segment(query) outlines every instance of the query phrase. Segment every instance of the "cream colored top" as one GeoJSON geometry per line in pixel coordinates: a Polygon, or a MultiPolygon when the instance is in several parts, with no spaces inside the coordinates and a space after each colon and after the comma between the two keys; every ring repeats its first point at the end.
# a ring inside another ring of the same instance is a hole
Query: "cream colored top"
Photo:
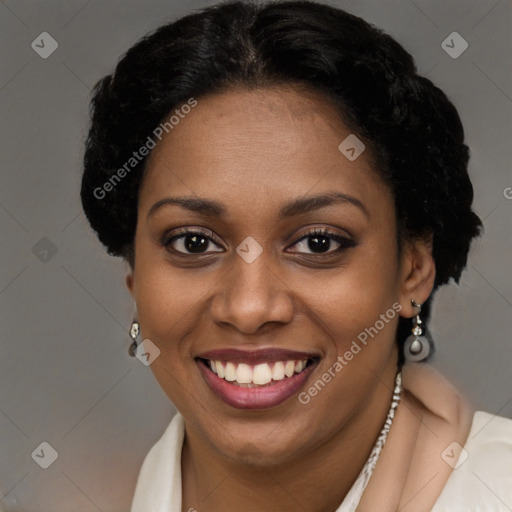
{"type": "MultiPolygon", "coordinates": [[[[457,461],[460,466],[449,460],[457,452],[457,446],[453,446],[453,452],[449,449],[443,456],[455,467],[435,505],[431,512],[510,512],[512,508],[512,420],[478,411],[474,414],[471,430],[467,441],[457,461]]],[[[182,487],[181,482],[181,452],[184,436],[184,419],[178,412],[172,420],[162,436],[147,455],[141,469],[132,506],[131,512],[181,512],[182,487]]],[[[354,512],[345,501],[338,508],[336,512],[354,512]]]]}

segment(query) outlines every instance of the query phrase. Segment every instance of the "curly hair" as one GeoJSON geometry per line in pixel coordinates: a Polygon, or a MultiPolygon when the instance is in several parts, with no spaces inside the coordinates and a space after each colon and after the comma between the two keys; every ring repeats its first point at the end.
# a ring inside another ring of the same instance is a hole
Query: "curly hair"
{"type": "MultiPolygon", "coordinates": [[[[110,180],[163,120],[175,109],[190,99],[236,87],[254,88],[286,84],[304,85],[322,93],[338,107],[342,120],[367,143],[379,174],[394,195],[398,242],[431,235],[436,271],[434,289],[453,278],[457,283],[466,264],[471,240],[480,233],[483,224],[472,210],[473,188],[468,175],[469,148],[464,142],[463,126],[456,109],[444,93],[428,79],[418,75],[413,58],[392,37],[360,18],[337,8],[311,1],[268,2],[257,4],[250,1],[228,1],[201,10],[163,26],[140,40],[120,60],[113,74],[105,77],[95,85],[91,106],[91,125],[86,145],[81,195],[83,207],[91,225],[110,254],[123,257],[133,264],[138,191],[143,175],[146,157],[140,159],[128,175],[110,188],[108,195],[98,197],[97,190],[110,180]]],[[[400,322],[398,336],[408,331],[410,323],[400,322]]],[[[428,316],[429,303],[423,311],[428,316]]]]}

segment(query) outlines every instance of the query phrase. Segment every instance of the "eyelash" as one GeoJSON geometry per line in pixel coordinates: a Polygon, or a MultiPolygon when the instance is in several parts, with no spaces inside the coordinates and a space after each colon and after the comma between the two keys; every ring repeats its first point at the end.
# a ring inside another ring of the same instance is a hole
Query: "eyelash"
{"type": "Polygon", "coordinates": [[[326,253],[321,253],[317,254],[313,253],[304,253],[309,256],[313,256],[319,259],[331,257],[342,252],[346,249],[356,246],[356,242],[352,239],[333,232],[325,228],[313,228],[306,231],[293,245],[296,245],[300,242],[314,236],[322,236],[333,240],[339,244],[339,247],[326,253]]]}
{"type": "MultiPolygon", "coordinates": [[[[300,242],[314,236],[324,236],[340,244],[338,248],[325,253],[300,253],[320,259],[330,257],[356,245],[355,241],[349,238],[330,231],[325,228],[311,228],[292,244],[292,248],[300,242]]],[[[188,235],[202,235],[210,241],[219,245],[214,236],[211,232],[205,231],[198,228],[191,229],[189,228],[183,228],[169,236],[165,236],[161,243],[168,251],[172,251],[176,254],[184,256],[199,256],[206,253],[185,253],[171,249],[169,246],[173,242],[188,235]]]]}

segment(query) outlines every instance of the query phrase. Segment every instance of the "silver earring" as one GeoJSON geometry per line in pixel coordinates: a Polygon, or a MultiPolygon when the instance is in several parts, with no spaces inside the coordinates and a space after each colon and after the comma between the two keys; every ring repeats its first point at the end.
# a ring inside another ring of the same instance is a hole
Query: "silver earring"
{"type": "Polygon", "coordinates": [[[407,361],[418,362],[426,359],[430,353],[430,343],[428,339],[424,334],[422,326],[423,323],[420,317],[421,307],[414,299],[411,302],[414,308],[419,309],[416,315],[413,319],[413,323],[412,334],[407,337],[404,346],[404,356],[407,361]]]}
{"type": "Polygon", "coordinates": [[[131,325],[129,333],[131,338],[132,338],[132,343],[129,348],[129,354],[131,357],[135,357],[135,353],[139,344],[137,340],[140,335],[140,327],[139,323],[135,320],[134,320],[131,325]]]}

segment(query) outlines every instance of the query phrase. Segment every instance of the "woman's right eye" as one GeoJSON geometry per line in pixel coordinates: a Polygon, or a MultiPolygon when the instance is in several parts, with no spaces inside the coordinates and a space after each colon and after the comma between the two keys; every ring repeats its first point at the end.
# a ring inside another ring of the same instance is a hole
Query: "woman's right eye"
{"type": "Polygon", "coordinates": [[[181,254],[186,255],[204,254],[208,251],[204,250],[209,247],[210,243],[215,245],[220,249],[208,252],[223,252],[223,249],[216,245],[211,234],[198,230],[187,230],[189,229],[176,233],[171,236],[167,236],[163,244],[168,250],[181,254]]]}

